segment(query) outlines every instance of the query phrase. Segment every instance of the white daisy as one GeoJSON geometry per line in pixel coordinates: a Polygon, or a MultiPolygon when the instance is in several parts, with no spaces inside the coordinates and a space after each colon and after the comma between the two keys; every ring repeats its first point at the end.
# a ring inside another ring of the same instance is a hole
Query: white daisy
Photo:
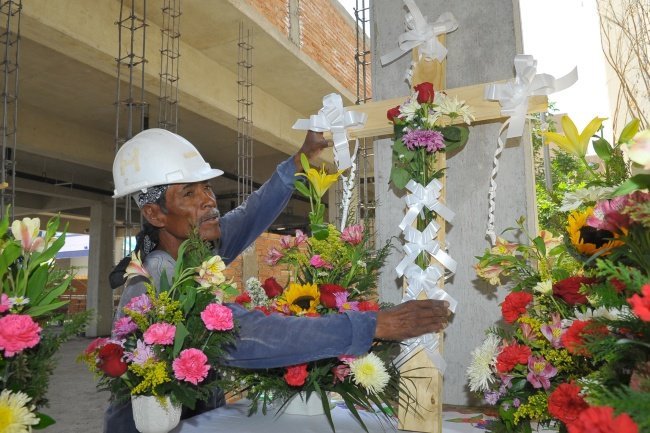
{"type": "Polygon", "coordinates": [[[594,310],[588,309],[583,314],[580,310],[575,310],[574,314],[577,320],[586,321],[591,320],[597,318],[604,318],[608,320],[616,320],[626,315],[629,315],[630,311],[628,307],[623,307],[620,309],[614,308],[608,309],[602,306],[594,310]]]}
{"type": "Polygon", "coordinates": [[[540,293],[544,295],[550,295],[552,292],[552,280],[546,280],[536,284],[533,288],[533,290],[540,293]]]}
{"type": "Polygon", "coordinates": [[[469,106],[466,105],[464,101],[460,101],[456,96],[452,97],[448,97],[440,98],[440,101],[438,103],[438,111],[443,115],[445,115],[453,119],[458,117],[462,117],[464,122],[469,125],[474,120],[474,116],[471,112],[469,106]]]}
{"type": "Polygon", "coordinates": [[[420,105],[417,101],[417,92],[403,104],[399,107],[400,111],[399,119],[400,118],[410,122],[415,116],[416,112],[420,109],[420,105]]]}
{"type": "Polygon", "coordinates": [[[470,390],[474,392],[481,391],[488,391],[491,383],[495,381],[494,370],[501,340],[496,334],[489,334],[482,345],[474,349],[471,354],[472,360],[467,370],[467,375],[469,379],[469,384],[470,390]]]}
{"type": "Polygon", "coordinates": [[[20,391],[14,392],[5,389],[0,394],[0,419],[2,422],[2,432],[13,433],[27,433],[32,431],[31,426],[39,424],[39,420],[34,413],[35,407],[29,404],[31,398],[26,394],[20,391]]]}
{"type": "Polygon", "coordinates": [[[583,204],[596,202],[604,198],[609,197],[612,192],[617,188],[615,187],[602,187],[594,186],[566,193],[564,196],[561,207],[558,209],[562,212],[572,211],[578,208],[583,204]]]}
{"type": "Polygon", "coordinates": [[[379,393],[385,388],[390,378],[383,363],[380,358],[373,353],[370,353],[362,357],[357,358],[349,363],[350,368],[353,379],[356,384],[361,385],[371,393],[379,393]]]}

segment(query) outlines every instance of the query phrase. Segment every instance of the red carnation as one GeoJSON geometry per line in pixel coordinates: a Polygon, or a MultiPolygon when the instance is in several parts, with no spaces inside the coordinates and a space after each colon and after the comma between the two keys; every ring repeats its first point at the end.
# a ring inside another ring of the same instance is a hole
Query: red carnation
{"type": "Polygon", "coordinates": [[[322,305],[328,308],[336,308],[336,304],[335,293],[347,292],[344,287],[334,284],[319,284],[320,296],[320,301],[322,305]]]}
{"type": "Polygon", "coordinates": [[[401,107],[397,106],[392,108],[387,111],[387,116],[388,120],[394,123],[401,113],[399,108],[401,107]]]}
{"type": "Polygon", "coordinates": [[[235,298],[235,302],[239,304],[243,304],[250,303],[252,300],[249,293],[246,290],[245,292],[239,295],[235,298]]]}
{"type": "Polygon", "coordinates": [[[628,302],[631,306],[634,313],[642,320],[647,322],[650,321],[650,284],[646,284],[641,287],[641,297],[639,294],[635,294],[631,297],[627,299],[628,302]]]}
{"type": "Polygon", "coordinates": [[[372,301],[360,301],[358,305],[359,311],[379,311],[379,306],[376,302],[372,301]]]}
{"type": "Polygon", "coordinates": [[[308,376],[307,368],[307,364],[298,364],[300,365],[291,366],[286,368],[286,372],[284,378],[288,385],[298,387],[304,385],[305,381],[308,376]]]}
{"type": "Polygon", "coordinates": [[[526,312],[527,305],[532,301],[533,297],[532,295],[526,292],[513,292],[507,295],[503,303],[501,304],[502,314],[507,323],[514,323],[520,316],[526,312]]]}
{"type": "Polygon", "coordinates": [[[607,335],[608,332],[606,326],[598,324],[592,321],[585,321],[575,320],[563,335],[562,335],[560,340],[562,345],[572,354],[584,356],[590,356],[590,354],[585,346],[585,336],[607,335]]]}
{"type": "Polygon", "coordinates": [[[601,406],[603,407],[590,407],[581,412],[577,420],[567,426],[569,433],[638,433],[639,431],[637,424],[632,420],[628,414],[623,413],[615,417],[614,412],[612,407],[601,406]]]}
{"type": "Polygon", "coordinates": [[[598,279],[579,276],[573,276],[560,281],[553,285],[553,294],[562,299],[569,305],[584,304],[587,302],[587,297],[579,291],[582,285],[588,285],[596,283],[598,279]]]}
{"type": "Polygon", "coordinates": [[[418,93],[417,101],[421,104],[424,103],[429,103],[433,102],[435,93],[434,91],[433,84],[429,82],[424,82],[415,86],[414,88],[418,93]]]}
{"type": "Polygon", "coordinates": [[[562,383],[551,393],[548,399],[548,410],[551,415],[568,425],[575,421],[583,411],[589,407],[588,405],[580,394],[581,387],[573,383],[562,383]]]}
{"type": "Polygon", "coordinates": [[[274,277],[269,277],[263,282],[262,287],[265,291],[268,298],[273,298],[281,294],[283,290],[282,286],[278,283],[274,277]]]}
{"type": "Polygon", "coordinates": [[[516,365],[520,364],[524,365],[527,364],[528,360],[532,353],[531,349],[527,346],[523,345],[514,344],[504,347],[497,357],[497,362],[496,369],[501,373],[506,373],[512,370],[516,365]]]}
{"type": "Polygon", "coordinates": [[[103,371],[107,376],[114,377],[119,377],[126,372],[128,367],[126,362],[123,360],[124,350],[121,346],[115,343],[109,343],[101,347],[98,353],[97,367],[103,371]]]}

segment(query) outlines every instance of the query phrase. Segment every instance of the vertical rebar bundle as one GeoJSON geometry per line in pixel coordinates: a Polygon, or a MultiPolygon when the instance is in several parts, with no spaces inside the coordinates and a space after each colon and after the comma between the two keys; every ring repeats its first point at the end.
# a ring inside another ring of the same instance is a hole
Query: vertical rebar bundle
{"type": "Polygon", "coordinates": [[[163,0],[162,14],[163,22],[161,30],[162,39],[161,50],[161,61],[160,82],[158,126],[176,133],[178,126],[178,93],[179,65],[180,49],[179,45],[180,39],[180,0],[163,0]]]}
{"type": "Polygon", "coordinates": [[[253,144],[252,129],[253,125],[252,112],[253,107],[252,60],[252,31],[244,28],[244,24],[240,22],[238,45],[238,76],[237,80],[238,88],[238,107],[237,130],[238,162],[237,170],[238,184],[238,204],[243,203],[253,191],[253,144]]]}
{"type": "MultiPolygon", "coordinates": [[[[116,59],[117,70],[115,140],[114,146],[117,153],[122,144],[139,132],[148,128],[148,105],[145,100],[145,66],[146,62],[145,53],[146,29],[146,0],[122,0],[120,7],[120,18],[116,23],[118,27],[118,55],[116,59]],[[142,7],[142,17],[138,17],[136,13],[136,6],[139,2],[142,7]]],[[[132,249],[131,237],[135,234],[133,228],[141,223],[134,224],[132,216],[132,208],[133,200],[128,196],[114,201],[113,217],[114,221],[114,239],[119,229],[123,233],[124,240],[120,251],[115,252],[122,257],[127,255],[132,249]],[[123,210],[122,215],[117,214],[123,210]],[[118,205],[122,200],[122,206],[118,205]]]]}
{"type": "Polygon", "coordinates": [[[5,214],[7,205],[11,205],[11,219],[13,219],[15,206],[15,176],[16,154],[16,139],[18,108],[18,86],[20,31],[20,21],[22,5],[22,0],[4,0],[0,6],[0,16],[3,21],[4,30],[1,34],[1,41],[4,47],[4,54],[2,64],[2,150],[2,165],[0,169],[0,217],[5,214]]]}

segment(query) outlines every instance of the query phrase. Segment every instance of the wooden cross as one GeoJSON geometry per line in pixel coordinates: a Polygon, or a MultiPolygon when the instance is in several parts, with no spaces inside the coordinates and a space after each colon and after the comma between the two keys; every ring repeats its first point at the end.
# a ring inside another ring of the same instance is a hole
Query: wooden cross
{"type": "MultiPolygon", "coordinates": [[[[399,429],[433,433],[442,433],[442,397],[443,381],[441,375],[424,351],[420,350],[400,368],[404,376],[419,376],[409,378],[402,383],[418,401],[418,406],[408,410],[399,409],[399,429]]],[[[398,97],[386,100],[377,101],[345,108],[349,110],[366,112],[368,118],[364,128],[348,131],[350,139],[393,135],[393,125],[387,119],[386,114],[389,109],[402,104],[406,98],[398,97]]],[[[501,114],[501,105],[497,102],[484,100],[484,91],[486,84],[478,84],[444,91],[450,96],[455,96],[469,106],[475,117],[474,123],[486,123],[503,121],[507,118],[501,114]]],[[[413,72],[413,85],[423,82],[433,82],[435,91],[446,87],[445,62],[419,60],[417,49],[412,51],[415,64],[413,72]]],[[[528,113],[547,111],[548,105],[547,96],[531,96],[529,100],[528,113]]],[[[445,221],[439,217],[437,221],[441,228],[438,232],[437,240],[444,247],[445,221]]],[[[445,168],[445,154],[441,153],[438,159],[438,168],[445,168]]],[[[440,348],[442,352],[443,333],[439,333],[440,348]]],[[[445,193],[444,188],[439,197],[444,201],[445,193]]],[[[444,44],[445,38],[442,34],[438,39],[444,44]]],[[[419,298],[427,298],[423,291],[419,298]]],[[[444,286],[444,280],[440,279],[440,286],[444,286]]],[[[462,118],[457,118],[457,122],[462,124],[462,118]]]]}

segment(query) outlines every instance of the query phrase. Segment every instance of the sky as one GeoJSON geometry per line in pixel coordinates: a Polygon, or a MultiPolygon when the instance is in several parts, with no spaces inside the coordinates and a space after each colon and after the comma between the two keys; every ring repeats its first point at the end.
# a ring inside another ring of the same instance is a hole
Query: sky
{"type": "MultiPolygon", "coordinates": [[[[537,72],[550,74],[558,78],[568,73],[577,65],[579,79],[572,87],[549,96],[549,100],[554,102],[560,113],[569,114],[581,131],[594,116],[609,117],[610,109],[606,82],[605,63],[600,44],[600,32],[595,0],[520,0],[524,53],[531,55],[538,61],[537,72]]],[[[357,0],[339,0],[342,5],[352,14],[357,0]]],[[[611,138],[611,125],[606,121],[605,136],[611,138]]]]}

